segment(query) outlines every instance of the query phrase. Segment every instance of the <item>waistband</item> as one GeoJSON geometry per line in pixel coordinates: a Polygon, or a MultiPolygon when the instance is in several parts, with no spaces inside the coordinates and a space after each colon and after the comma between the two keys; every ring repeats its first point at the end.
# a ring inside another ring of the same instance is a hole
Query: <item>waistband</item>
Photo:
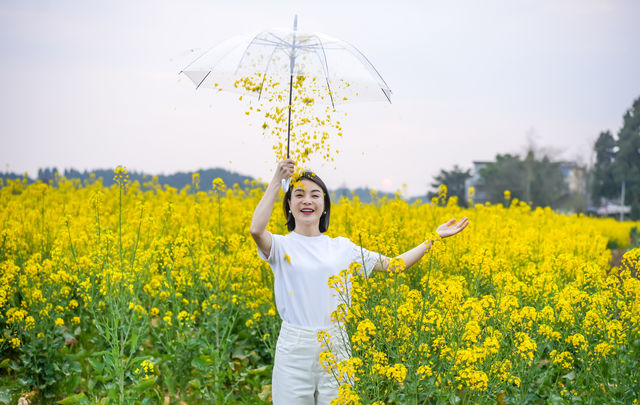
{"type": "Polygon", "coordinates": [[[327,331],[330,335],[335,337],[341,331],[338,325],[334,324],[319,328],[312,328],[304,327],[292,324],[287,322],[283,320],[280,334],[284,333],[290,336],[294,336],[305,339],[312,339],[317,341],[317,336],[320,331],[327,331]]]}

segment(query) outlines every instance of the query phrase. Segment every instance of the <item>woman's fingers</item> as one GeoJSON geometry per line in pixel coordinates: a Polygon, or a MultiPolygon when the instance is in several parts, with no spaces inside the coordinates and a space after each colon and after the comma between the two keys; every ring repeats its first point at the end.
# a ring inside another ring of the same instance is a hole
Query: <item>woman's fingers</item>
{"type": "Polygon", "coordinates": [[[295,161],[292,159],[287,159],[280,161],[278,164],[279,167],[284,168],[294,168],[295,166],[295,161]]]}
{"type": "Polygon", "coordinates": [[[456,224],[456,218],[453,218],[445,223],[438,227],[437,231],[442,237],[446,237],[454,235],[462,231],[468,224],[468,217],[464,217],[456,224]]]}
{"type": "Polygon", "coordinates": [[[455,227],[455,233],[458,233],[465,229],[469,222],[467,217],[464,217],[455,227]]]}
{"type": "Polygon", "coordinates": [[[460,227],[465,227],[468,222],[468,217],[464,217],[458,222],[457,226],[460,227]]]}
{"type": "Polygon", "coordinates": [[[292,159],[287,159],[280,161],[278,164],[278,171],[284,180],[290,178],[293,174],[295,167],[295,161],[292,159]]]}

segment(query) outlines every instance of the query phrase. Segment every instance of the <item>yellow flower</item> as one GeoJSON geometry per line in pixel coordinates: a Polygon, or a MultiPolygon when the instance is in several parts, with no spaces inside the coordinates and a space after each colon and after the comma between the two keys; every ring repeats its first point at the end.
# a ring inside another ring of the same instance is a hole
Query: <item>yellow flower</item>
{"type": "Polygon", "coordinates": [[[13,338],[8,341],[13,349],[16,349],[21,346],[21,342],[19,338],[13,338]]]}
{"type": "Polygon", "coordinates": [[[471,186],[470,188],[469,186],[468,192],[468,196],[471,198],[475,197],[475,187],[471,186]]]}
{"type": "Polygon", "coordinates": [[[407,373],[406,365],[399,363],[393,365],[395,366],[390,366],[386,368],[386,374],[387,378],[392,379],[400,383],[404,382],[406,377],[407,373]]]}

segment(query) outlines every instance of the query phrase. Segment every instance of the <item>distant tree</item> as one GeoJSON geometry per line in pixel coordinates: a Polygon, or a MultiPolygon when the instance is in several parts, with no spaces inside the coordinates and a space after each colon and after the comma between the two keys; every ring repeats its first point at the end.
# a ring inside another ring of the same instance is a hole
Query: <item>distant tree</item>
{"type": "Polygon", "coordinates": [[[568,186],[560,169],[560,162],[553,162],[547,155],[537,160],[533,155],[528,154],[525,160],[525,165],[529,164],[533,168],[531,180],[528,184],[530,188],[530,198],[526,201],[531,201],[534,206],[548,206],[556,208],[559,200],[568,193],[568,186]]]}
{"type": "Polygon", "coordinates": [[[640,215],[640,111],[640,97],[634,101],[632,106],[625,114],[623,120],[623,127],[619,130],[617,143],[618,147],[616,158],[613,164],[613,173],[614,177],[617,181],[625,183],[625,204],[631,205],[634,214],[632,219],[639,219],[640,215]]]}
{"type": "Polygon", "coordinates": [[[609,131],[601,133],[594,146],[596,160],[593,170],[592,187],[592,197],[595,203],[602,197],[611,199],[620,198],[623,181],[625,186],[625,199],[624,203],[632,207],[632,219],[640,219],[640,96],[625,113],[623,117],[623,127],[619,130],[616,140],[609,131]]]}
{"type": "Polygon", "coordinates": [[[527,176],[526,167],[518,155],[505,154],[503,155],[497,154],[495,162],[488,163],[479,173],[483,180],[484,187],[488,200],[494,202],[499,202],[503,201],[504,190],[509,190],[512,196],[525,201],[525,180],[527,176]]]}
{"type": "Polygon", "coordinates": [[[59,173],[57,169],[58,168],[53,167],[51,168],[38,169],[37,181],[38,179],[44,183],[48,183],[55,180],[56,173],[59,173]]]}
{"type": "Polygon", "coordinates": [[[429,199],[430,199],[438,195],[438,187],[443,184],[447,186],[447,193],[448,197],[457,196],[459,205],[467,207],[465,181],[471,177],[470,170],[464,170],[457,165],[454,165],[453,169],[449,171],[441,169],[438,175],[434,176],[431,186],[436,191],[430,191],[427,195],[429,199]]]}
{"type": "Polygon", "coordinates": [[[610,131],[601,132],[594,146],[596,160],[594,165],[591,186],[592,199],[597,203],[601,197],[611,198],[618,194],[620,190],[613,176],[613,165],[616,155],[616,142],[610,131]]]}
{"type": "Polygon", "coordinates": [[[560,163],[552,161],[546,154],[539,158],[533,148],[529,148],[524,161],[517,155],[506,154],[496,156],[496,161],[489,164],[479,172],[484,182],[484,189],[489,200],[493,202],[504,202],[504,191],[509,189],[512,198],[516,198],[530,203],[534,206],[548,206],[555,207],[560,198],[568,193],[568,187],[560,170],[560,163]]]}

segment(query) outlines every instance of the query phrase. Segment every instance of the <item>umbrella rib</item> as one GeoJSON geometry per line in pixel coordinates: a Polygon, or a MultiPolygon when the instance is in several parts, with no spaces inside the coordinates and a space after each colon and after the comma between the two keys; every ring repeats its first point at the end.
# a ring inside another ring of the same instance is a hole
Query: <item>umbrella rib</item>
{"type": "Polygon", "coordinates": [[[196,87],[196,91],[200,86],[204,81],[205,81],[212,71],[211,69],[198,84],[196,87]]]}
{"type": "Polygon", "coordinates": [[[263,40],[268,43],[275,44],[277,44],[285,46],[290,46],[290,43],[283,39],[284,38],[279,37],[273,33],[271,32],[268,33],[268,34],[276,39],[276,41],[270,41],[266,38],[260,38],[263,40]]]}
{"type": "Polygon", "coordinates": [[[272,60],[274,54],[278,48],[274,47],[274,48],[268,61],[267,65],[263,74],[263,77],[262,82],[260,87],[260,91],[258,96],[258,100],[260,100],[264,85],[264,83],[266,79],[266,75],[272,60]]]}
{"type": "MultiPolygon", "coordinates": [[[[384,80],[377,70],[364,54],[357,49],[356,47],[345,41],[344,43],[350,47],[366,61],[369,67],[373,70],[384,85],[386,89],[390,92],[390,89],[388,85],[384,80]]],[[[381,86],[381,90],[389,102],[390,104],[391,102],[390,98],[389,96],[385,90],[381,86]]]]}
{"type": "Polygon", "coordinates": [[[234,75],[237,74],[238,70],[242,64],[244,60],[248,50],[251,46],[259,40],[260,40],[259,35],[263,34],[262,33],[253,37],[249,44],[247,46],[242,54],[242,56],[235,70],[234,71],[234,75]]]}
{"type": "Polygon", "coordinates": [[[277,47],[282,46],[287,46],[287,43],[283,41],[274,41],[264,38],[259,38],[257,42],[256,40],[256,45],[271,46],[277,47]]]}
{"type": "Polygon", "coordinates": [[[323,66],[325,73],[325,79],[332,106],[333,109],[335,106],[329,78],[329,71],[327,62],[326,58],[326,54],[322,45],[322,40],[318,37],[316,37],[320,44],[319,49],[322,50],[322,57],[317,53],[319,52],[314,52],[320,60],[320,62],[323,66]]]}
{"type": "MultiPolygon", "coordinates": [[[[206,54],[210,51],[215,48],[216,45],[214,45],[200,55],[194,60],[190,63],[177,74],[181,74],[185,71],[192,65],[200,59],[206,54]]],[[[225,55],[226,57],[226,54],[225,55]]]]}

